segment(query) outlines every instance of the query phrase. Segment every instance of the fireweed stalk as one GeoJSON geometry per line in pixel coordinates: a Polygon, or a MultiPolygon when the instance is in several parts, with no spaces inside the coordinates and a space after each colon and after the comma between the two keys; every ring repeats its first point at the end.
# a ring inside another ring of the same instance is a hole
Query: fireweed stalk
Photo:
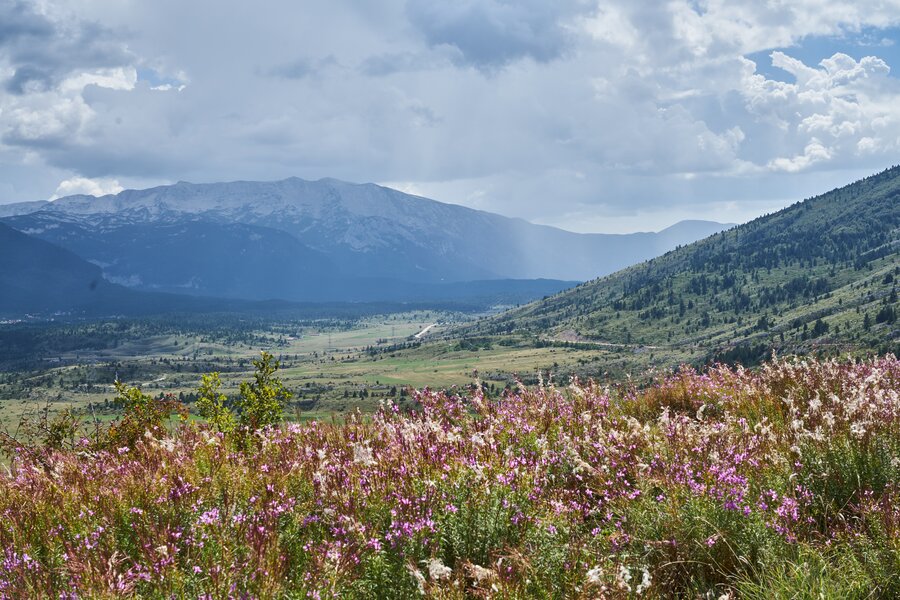
{"type": "Polygon", "coordinates": [[[406,413],[388,401],[373,415],[354,414],[342,425],[314,422],[262,428],[253,443],[233,444],[229,435],[204,425],[184,425],[169,435],[147,433],[134,445],[111,449],[18,453],[0,480],[0,598],[260,598],[413,597],[578,598],[691,595],[764,597],[773,590],[895,597],[900,589],[900,361],[889,356],[858,362],[777,359],[754,371],[717,366],[702,374],[686,368],[643,390],[606,388],[577,381],[562,389],[547,385],[489,400],[477,392],[464,396],[424,390],[414,394],[418,409],[406,413]]]}

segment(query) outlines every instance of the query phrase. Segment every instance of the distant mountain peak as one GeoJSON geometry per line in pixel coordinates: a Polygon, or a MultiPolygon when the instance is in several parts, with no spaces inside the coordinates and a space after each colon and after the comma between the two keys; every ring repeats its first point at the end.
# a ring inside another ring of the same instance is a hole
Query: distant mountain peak
{"type": "MultiPolygon", "coordinates": [[[[466,281],[496,279],[553,279],[569,281],[589,279],[657,255],[720,230],[721,226],[709,223],[671,228],[660,234],[619,235],[579,234],[405,193],[372,183],[352,183],[329,177],[313,181],[293,177],[269,182],[177,183],[99,197],[70,195],[57,201],[7,210],[5,222],[21,229],[35,231],[43,239],[69,249],[87,259],[106,266],[104,272],[120,281],[137,281],[153,289],[168,289],[187,280],[210,282],[217,279],[200,275],[195,280],[176,265],[160,265],[154,255],[165,256],[168,248],[188,252],[190,240],[176,240],[179,231],[200,232],[199,221],[232,242],[216,249],[225,265],[229,262],[253,272],[245,258],[251,255],[262,261],[263,253],[231,256],[232,248],[260,249],[263,239],[278,240],[281,256],[272,259],[284,266],[299,261],[327,262],[329,272],[344,278],[375,277],[414,282],[466,281]],[[160,249],[133,246],[130,239],[155,240],[160,249]],[[255,236],[244,243],[240,235],[255,236]]],[[[264,294],[305,289],[302,285],[274,285],[283,278],[273,266],[259,265],[261,274],[271,268],[272,283],[253,293],[264,294]]],[[[235,290],[223,288],[228,278],[218,278],[220,288],[197,286],[197,292],[229,295],[235,290]]],[[[214,254],[208,254],[209,269],[218,269],[214,254]]]]}

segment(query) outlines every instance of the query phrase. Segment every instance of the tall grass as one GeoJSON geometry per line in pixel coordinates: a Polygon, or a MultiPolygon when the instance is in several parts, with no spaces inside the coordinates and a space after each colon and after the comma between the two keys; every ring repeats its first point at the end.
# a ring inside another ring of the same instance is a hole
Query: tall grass
{"type": "Polygon", "coordinates": [[[372,417],[354,416],[341,425],[315,422],[264,428],[249,442],[199,424],[185,424],[171,434],[157,427],[127,445],[102,449],[86,440],[72,448],[19,449],[0,482],[0,597],[7,598],[338,598],[509,598],[746,597],[751,598],[900,597],[900,361],[891,356],[861,362],[776,360],[755,371],[717,367],[701,374],[687,369],[662,379],[646,390],[612,390],[574,380],[567,388],[541,387],[490,401],[477,393],[465,397],[425,390],[415,394],[419,409],[407,413],[388,402],[372,417]]]}

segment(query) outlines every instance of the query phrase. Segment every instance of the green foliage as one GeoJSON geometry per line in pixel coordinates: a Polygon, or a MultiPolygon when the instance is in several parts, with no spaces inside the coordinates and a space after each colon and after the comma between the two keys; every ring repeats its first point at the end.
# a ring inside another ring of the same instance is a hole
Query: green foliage
{"type": "Polygon", "coordinates": [[[234,430],[236,424],[234,416],[227,406],[227,396],[220,392],[221,381],[219,372],[214,372],[209,374],[202,375],[201,382],[197,392],[196,405],[201,416],[207,420],[220,432],[228,433],[234,430]]]}
{"type": "Polygon", "coordinates": [[[414,598],[420,595],[416,581],[405,562],[386,552],[379,552],[366,559],[361,568],[362,576],[350,585],[350,590],[344,597],[364,599],[376,598],[386,600],[414,598]]]}
{"type": "Polygon", "coordinates": [[[43,454],[47,451],[73,450],[80,438],[80,429],[83,421],[72,408],[68,407],[58,412],[53,412],[51,403],[47,402],[44,407],[35,414],[28,413],[23,414],[14,435],[4,432],[0,432],[0,451],[12,457],[16,456],[18,452],[25,451],[32,455],[43,454]]]}
{"type": "Polygon", "coordinates": [[[66,408],[50,418],[46,419],[45,423],[43,445],[47,448],[57,450],[62,449],[65,447],[72,448],[74,447],[81,421],[71,408],[66,408]]]}
{"type": "Polygon", "coordinates": [[[467,337],[458,341],[455,347],[456,350],[467,351],[490,350],[493,346],[491,338],[481,337],[467,337]]]}
{"type": "Polygon", "coordinates": [[[748,574],[777,558],[783,543],[761,518],[755,515],[747,519],[737,511],[724,509],[721,504],[705,498],[679,494],[673,494],[659,499],[647,497],[631,506],[624,519],[634,526],[636,543],[633,550],[655,574],[655,580],[664,589],[688,591],[721,588],[727,585],[733,577],[748,574]],[[647,547],[642,540],[657,540],[647,547]]]}
{"type": "Polygon", "coordinates": [[[858,508],[858,500],[868,494],[883,494],[886,488],[900,481],[900,465],[896,459],[900,454],[900,441],[892,436],[866,437],[862,439],[851,437],[837,437],[829,439],[824,443],[807,443],[801,450],[804,460],[804,467],[798,474],[798,482],[808,489],[818,501],[813,507],[813,515],[822,531],[826,531],[834,525],[831,521],[841,514],[858,508]]]}
{"type": "Polygon", "coordinates": [[[268,426],[277,424],[281,421],[284,409],[293,394],[285,388],[281,380],[274,375],[280,367],[280,363],[269,352],[262,352],[260,359],[252,361],[256,371],[253,382],[241,382],[239,403],[241,424],[253,431],[268,426]]]}
{"type": "Polygon", "coordinates": [[[126,447],[134,447],[137,442],[148,433],[156,437],[163,437],[166,433],[166,424],[176,412],[182,420],[186,419],[188,412],[186,407],[171,395],[158,399],[145,394],[137,387],[129,387],[117,380],[115,386],[117,393],[115,401],[123,406],[124,411],[121,418],[104,431],[98,431],[94,441],[97,447],[111,449],[126,447]]]}
{"type": "Polygon", "coordinates": [[[441,522],[442,537],[441,542],[441,556],[446,564],[453,565],[464,559],[483,565],[489,563],[492,556],[505,547],[515,545],[521,533],[520,529],[514,525],[516,506],[515,498],[509,498],[500,489],[487,497],[470,482],[460,482],[457,495],[451,500],[455,510],[446,513],[441,522]]]}
{"type": "Polygon", "coordinates": [[[237,416],[227,405],[228,397],[220,392],[221,382],[218,372],[203,375],[197,394],[197,405],[201,415],[213,424],[218,431],[225,433],[233,432],[238,426],[242,429],[251,432],[280,423],[283,417],[284,408],[293,395],[275,375],[281,365],[270,353],[263,351],[260,358],[252,362],[256,370],[253,381],[245,381],[240,384],[240,395],[236,402],[237,416]]]}
{"type": "Polygon", "coordinates": [[[736,580],[734,587],[739,597],[749,600],[781,600],[841,598],[845,599],[890,598],[874,587],[855,557],[844,549],[826,555],[802,546],[794,559],[775,562],[751,574],[746,574],[736,580]]]}

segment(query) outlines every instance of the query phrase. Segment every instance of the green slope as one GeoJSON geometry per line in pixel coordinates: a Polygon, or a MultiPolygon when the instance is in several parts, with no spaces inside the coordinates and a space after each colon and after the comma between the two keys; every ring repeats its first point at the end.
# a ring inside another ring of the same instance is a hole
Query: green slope
{"type": "Polygon", "coordinates": [[[523,332],[549,339],[695,350],[710,358],[721,357],[752,361],[772,349],[788,352],[805,352],[819,349],[896,351],[899,337],[897,288],[900,278],[900,166],[805,201],[643,263],[480,323],[477,332],[488,334],[523,332]]]}

